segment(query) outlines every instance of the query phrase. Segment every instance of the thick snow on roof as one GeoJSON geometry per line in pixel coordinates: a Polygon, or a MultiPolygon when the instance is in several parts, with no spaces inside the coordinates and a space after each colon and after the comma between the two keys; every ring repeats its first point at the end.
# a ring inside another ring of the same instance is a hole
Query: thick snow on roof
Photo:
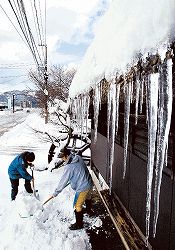
{"type": "Polygon", "coordinates": [[[141,0],[112,0],[110,7],[103,17],[102,17],[98,26],[94,40],[88,49],[82,62],[76,74],[70,87],[69,94],[71,98],[83,92],[89,91],[91,87],[92,87],[104,77],[108,80],[114,76],[116,72],[123,73],[128,69],[126,68],[135,62],[138,55],[150,52],[156,52],[160,46],[162,47],[173,40],[175,35],[175,23],[174,19],[175,7],[175,0],[141,0]]]}

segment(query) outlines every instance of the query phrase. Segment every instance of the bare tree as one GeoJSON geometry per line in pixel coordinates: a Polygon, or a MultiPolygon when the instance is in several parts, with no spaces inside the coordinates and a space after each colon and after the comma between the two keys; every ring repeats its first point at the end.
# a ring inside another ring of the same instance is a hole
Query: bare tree
{"type": "Polygon", "coordinates": [[[69,69],[64,66],[53,66],[50,70],[50,81],[52,86],[53,96],[55,95],[55,97],[65,102],[67,100],[69,88],[74,76],[76,72],[76,70],[74,69],[69,69]]]}
{"type": "Polygon", "coordinates": [[[41,76],[38,72],[32,71],[29,72],[29,77],[31,81],[35,84],[36,90],[36,96],[38,103],[39,107],[43,108],[44,114],[44,115],[48,115],[48,104],[49,102],[53,103],[55,98],[56,98],[65,102],[67,101],[69,88],[76,71],[75,69],[70,69],[64,66],[54,66],[49,69],[49,70],[47,82],[47,87],[46,85],[44,76],[41,76]]]}

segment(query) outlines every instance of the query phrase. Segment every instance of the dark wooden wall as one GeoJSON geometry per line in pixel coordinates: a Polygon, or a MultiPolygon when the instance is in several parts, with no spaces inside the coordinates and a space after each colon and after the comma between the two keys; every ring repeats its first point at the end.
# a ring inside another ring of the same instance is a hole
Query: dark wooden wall
{"type": "MultiPolygon", "coordinates": [[[[125,180],[122,178],[123,172],[123,140],[124,127],[123,118],[123,104],[120,102],[120,112],[118,133],[115,139],[115,146],[113,172],[113,180],[112,191],[115,192],[131,215],[143,233],[145,235],[145,221],[146,199],[147,152],[147,126],[145,116],[146,111],[143,105],[143,115],[139,117],[138,124],[135,126],[134,119],[134,103],[131,107],[130,127],[128,148],[127,169],[125,180]]],[[[158,221],[156,238],[154,239],[150,236],[150,244],[156,249],[164,250],[175,249],[175,180],[174,182],[175,171],[175,100],[173,106],[172,118],[168,149],[168,165],[164,167],[162,181],[160,199],[160,209],[158,221]]],[[[109,180],[108,147],[106,135],[107,135],[107,105],[103,104],[99,113],[98,134],[97,142],[93,144],[93,121],[92,124],[92,142],[91,146],[92,156],[92,164],[97,174],[100,173],[109,185],[109,180]]],[[[91,114],[93,114],[92,106],[91,108],[91,114]]],[[[150,234],[152,234],[152,227],[150,230],[150,234]]]]}
{"type": "MultiPolygon", "coordinates": [[[[115,192],[131,215],[134,220],[144,234],[145,234],[145,219],[146,197],[146,162],[136,156],[130,151],[128,153],[128,157],[126,178],[123,180],[122,176],[123,172],[123,148],[115,143],[115,154],[113,172],[113,184],[112,188],[113,192],[115,192]]],[[[162,180],[160,200],[160,209],[157,227],[157,232],[155,240],[150,236],[150,242],[155,249],[167,250],[170,249],[175,249],[175,196],[174,192],[175,184],[169,175],[164,171],[162,180]]],[[[92,153],[92,161],[94,165],[98,170],[102,176],[106,179],[108,169],[107,160],[107,140],[105,136],[98,134],[98,140],[96,144],[92,143],[91,147],[92,153]]]]}

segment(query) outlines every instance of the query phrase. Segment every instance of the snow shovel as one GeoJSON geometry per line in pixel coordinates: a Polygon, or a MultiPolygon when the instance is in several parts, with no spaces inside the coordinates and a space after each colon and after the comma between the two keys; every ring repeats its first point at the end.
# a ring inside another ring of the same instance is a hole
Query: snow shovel
{"type": "Polygon", "coordinates": [[[34,182],[34,175],[33,170],[34,166],[33,163],[30,167],[30,168],[32,172],[32,188],[34,197],[39,200],[39,195],[36,195],[36,192],[34,182]]]}

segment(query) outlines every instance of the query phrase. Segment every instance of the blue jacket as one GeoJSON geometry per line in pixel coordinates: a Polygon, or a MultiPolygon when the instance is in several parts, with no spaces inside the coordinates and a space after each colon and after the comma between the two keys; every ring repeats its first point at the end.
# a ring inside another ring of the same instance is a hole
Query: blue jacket
{"type": "Polygon", "coordinates": [[[63,175],[58,185],[53,194],[54,198],[55,197],[69,184],[71,185],[72,189],[76,191],[77,192],[82,192],[92,188],[93,184],[92,179],[87,167],[82,158],[78,155],[74,156],[70,163],[70,157],[72,157],[72,155],[70,155],[68,159],[68,163],[64,166],[64,170],[63,175]]]}
{"type": "Polygon", "coordinates": [[[32,177],[26,170],[26,169],[28,166],[27,162],[25,162],[23,158],[23,154],[21,154],[16,157],[15,158],[11,163],[9,166],[8,171],[9,178],[14,179],[25,178],[23,179],[31,180],[32,178],[32,177]]]}

